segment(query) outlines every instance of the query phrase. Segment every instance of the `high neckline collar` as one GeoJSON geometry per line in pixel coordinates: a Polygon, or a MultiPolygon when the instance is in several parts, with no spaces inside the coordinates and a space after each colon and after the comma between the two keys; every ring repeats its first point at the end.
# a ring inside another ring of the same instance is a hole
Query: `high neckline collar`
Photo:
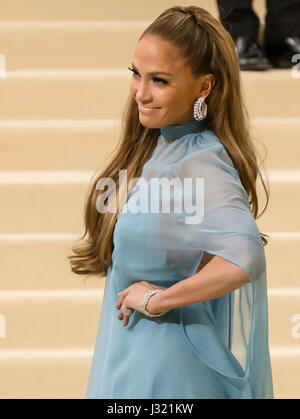
{"type": "Polygon", "coordinates": [[[160,128],[160,132],[162,136],[166,139],[171,140],[175,140],[180,138],[186,135],[193,133],[201,132],[205,128],[206,122],[207,121],[203,120],[199,121],[194,119],[184,124],[178,125],[170,125],[160,128]]]}

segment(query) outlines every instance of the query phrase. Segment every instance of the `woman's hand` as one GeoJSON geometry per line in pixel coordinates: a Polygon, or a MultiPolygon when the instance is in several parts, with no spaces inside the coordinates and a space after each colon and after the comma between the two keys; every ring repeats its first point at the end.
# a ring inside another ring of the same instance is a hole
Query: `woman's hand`
{"type": "MultiPolygon", "coordinates": [[[[150,290],[155,289],[161,289],[163,290],[167,288],[157,286],[149,282],[145,281],[141,281],[133,284],[127,288],[117,294],[120,297],[115,307],[120,309],[118,316],[117,314],[118,319],[123,320],[123,326],[127,326],[129,321],[129,316],[123,314],[121,310],[121,306],[142,312],[140,306],[146,293],[150,290]]],[[[146,307],[148,311],[152,314],[158,314],[164,310],[160,310],[159,303],[159,292],[150,297],[146,307]]]]}

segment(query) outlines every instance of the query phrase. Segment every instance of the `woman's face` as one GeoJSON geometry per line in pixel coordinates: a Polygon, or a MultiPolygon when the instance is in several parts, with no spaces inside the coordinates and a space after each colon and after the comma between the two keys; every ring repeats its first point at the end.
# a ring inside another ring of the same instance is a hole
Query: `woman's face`
{"type": "Polygon", "coordinates": [[[210,89],[209,76],[211,75],[201,76],[198,80],[193,77],[189,68],[180,56],[177,48],[168,41],[164,41],[154,36],[146,35],[138,42],[131,67],[134,71],[131,79],[130,91],[139,106],[139,118],[142,125],[149,128],[161,128],[168,125],[179,125],[190,121],[194,118],[193,111],[193,107],[196,100],[201,96],[207,97],[210,89]]]}

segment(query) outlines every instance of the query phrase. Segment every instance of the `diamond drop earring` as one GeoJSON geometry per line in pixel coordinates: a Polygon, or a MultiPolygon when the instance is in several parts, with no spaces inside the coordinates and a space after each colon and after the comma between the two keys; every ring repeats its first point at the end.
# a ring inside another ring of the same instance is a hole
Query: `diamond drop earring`
{"type": "Polygon", "coordinates": [[[207,114],[207,105],[205,102],[205,101],[204,97],[200,97],[195,103],[194,106],[194,119],[199,121],[205,119],[207,114]]]}

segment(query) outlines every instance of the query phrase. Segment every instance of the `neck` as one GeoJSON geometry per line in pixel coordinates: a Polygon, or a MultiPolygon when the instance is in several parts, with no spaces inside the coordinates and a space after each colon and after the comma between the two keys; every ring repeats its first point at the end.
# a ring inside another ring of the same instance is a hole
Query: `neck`
{"type": "Polygon", "coordinates": [[[205,128],[206,124],[205,120],[198,121],[194,119],[191,120],[183,124],[175,125],[170,125],[160,128],[161,135],[166,139],[173,140],[179,139],[180,138],[186,135],[203,131],[205,128]]]}

